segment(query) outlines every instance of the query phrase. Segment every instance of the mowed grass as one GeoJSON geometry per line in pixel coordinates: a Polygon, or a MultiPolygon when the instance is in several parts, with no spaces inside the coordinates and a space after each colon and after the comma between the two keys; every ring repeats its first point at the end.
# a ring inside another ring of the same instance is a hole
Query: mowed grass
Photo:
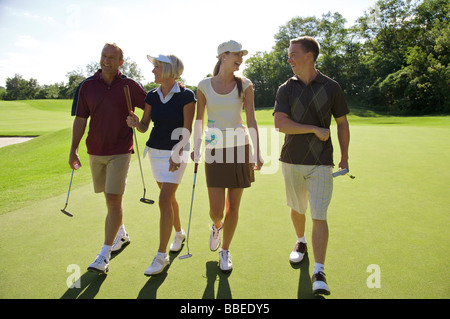
{"type": "MultiPolygon", "coordinates": [[[[133,155],[124,202],[125,225],[133,242],[111,261],[108,276],[98,276],[85,271],[98,252],[103,241],[105,203],[102,195],[93,193],[84,142],[79,152],[85,167],[75,173],[67,210],[76,216],[70,218],[59,212],[64,206],[71,171],[67,164],[71,122],[69,101],[55,101],[65,105],[63,113],[54,103],[46,109],[44,101],[23,101],[22,112],[32,111],[36,120],[41,116],[63,118],[67,127],[55,127],[54,132],[36,127],[30,135],[43,134],[32,141],[0,149],[1,206],[0,211],[0,298],[153,298],[198,299],[203,298],[266,299],[281,299],[312,298],[310,277],[314,263],[311,245],[308,257],[299,267],[292,267],[287,260],[295,242],[295,236],[284,197],[284,185],[277,159],[283,139],[282,133],[267,143],[265,171],[256,173],[256,183],[244,191],[238,227],[231,247],[234,269],[230,275],[222,275],[217,267],[218,253],[209,251],[208,244],[209,230],[208,201],[203,164],[198,171],[194,200],[189,247],[193,257],[183,260],[172,254],[170,268],[160,276],[148,278],[142,274],[151,262],[159,244],[159,222],[158,193],[147,158],[143,162],[148,197],[157,201],[153,206],[139,202],[143,190],[137,158],[133,155]],[[80,270],[80,288],[68,288],[67,282],[73,277],[78,266],[80,270]]],[[[328,298],[450,298],[450,290],[446,268],[449,250],[448,232],[450,200],[447,187],[450,174],[446,166],[449,160],[450,117],[424,117],[416,118],[376,116],[366,117],[351,114],[349,118],[351,130],[350,165],[354,180],[344,176],[335,179],[333,199],[329,211],[330,236],[325,270],[332,293],[328,298]],[[367,282],[371,277],[370,264],[379,266],[381,288],[369,288],[367,282]]],[[[193,165],[190,163],[177,193],[183,227],[187,230],[193,178],[193,165]]],[[[261,131],[269,132],[272,126],[271,110],[257,110],[257,116],[261,131]]],[[[335,162],[339,161],[339,149],[333,125],[332,136],[335,147],[335,162]]],[[[10,113],[14,102],[0,102],[0,118],[6,107],[10,113]]],[[[13,126],[3,133],[3,120],[0,135],[18,135],[13,126]]],[[[148,135],[138,134],[141,152],[148,135]]],[[[311,225],[308,213],[307,240],[311,243],[311,225]]],[[[186,246],[179,255],[187,253],[186,246]]]]}

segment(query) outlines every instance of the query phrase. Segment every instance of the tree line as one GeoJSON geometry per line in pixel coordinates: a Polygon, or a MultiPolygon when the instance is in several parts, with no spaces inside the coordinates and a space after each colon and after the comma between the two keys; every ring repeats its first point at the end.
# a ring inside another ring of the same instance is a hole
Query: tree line
{"type": "MultiPolygon", "coordinates": [[[[88,77],[93,75],[100,67],[100,63],[93,61],[85,66],[84,71],[80,66],[75,70],[71,71],[66,74],[68,81],[67,83],[61,82],[50,85],[39,85],[37,80],[32,78],[29,80],[24,79],[20,74],[15,74],[14,77],[6,79],[6,88],[0,88],[0,100],[18,100],[41,99],[73,99],[75,93],[80,83],[88,77]]],[[[122,73],[135,80],[141,84],[144,79],[142,73],[136,62],[132,61],[129,57],[125,57],[124,62],[120,69],[122,73]]],[[[151,82],[142,86],[147,92],[154,88],[158,87],[158,84],[151,82]]],[[[186,85],[185,86],[191,89],[195,92],[197,87],[186,85]]],[[[185,83],[184,79],[180,78],[179,81],[185,83]]]]}
{"type": "MultiPolygon", "coordinates": [[[[356,101],[364,108],[372,108],[393,114],[417,115],[438,113],[443,114],[450,114],[450,36],[449,21],[450,3],[446,0],[379,0],[358,19],[354,25],[346,27],[346,21],[341,14],[328,12],[320,17],[295,17],[280,27],[278,32],[274,35],[275,44],[270,52],[259,52],[247,59],[244,74],[253,82],[255,91],[255,105],[259,107],[273,107],[275,97],[278,87],[293,75],[290,66],[287,62],[287,53],[290,39],[305,35],[314,36],[321,44],[321,53],[317,62],[317,69],[339,82],[346,95],[356,101]]],[[[36,79],[25,80],[18,74],[6,80],[6,89],[0,90],[0,99],[10,100],[21,99],[71,99],[79,83],[98,69],[98,63],[93,62],[86,66],[86,72],[80,69],[67,73],[68,83],[39,86],[36,79]]],[[[140,82],[143,77],[136,63],[126,57],[122,72],[140,82]]],[[[147,91],[157,86],[154,82],[143,86],[147,91]]],[[[195,91],[197,87],[187,86],[195,91]]]]}
{"type": "Polygon", "coordinates": [[[255,105],[272,107],[278,86],[293,75],[287,60],[287,50],[289,46],[289,40],[304,35],[309,35],[317,38],[321,46],[321,53],[317,62],[317,69],[339,82],[346,95],[355,99],[363,106],[394,114],[408,114],[415,115],[435,113],[450,114],[450,70],[449,63],[450,53],[449,4],[448,0],[425,0],[421,1],[399,0],[378,0],[373,8],[369,8],[351,27],[345,27],[346,21],[341,14],[328,12],[320,17],[295,17],[285,25],[281,26],[275,36],[275,44],[271,52],[259,52],[247,60],[247,67],[244,73],[255,85],[255,105]]]}
{"type": "MultiPolygon", "coordinates": [[[[37,80],[32,78],[29,80],[24,79],[20,74],[15,74],[14,77],[6,79],[6,88],[0,91],[0,100],[16,100],[39,99],[72,99],[78,86],[83,80],[92,75],[100,68],[100,62],[92,62],[87,64],[84,70],[79,66],[78,69],[71,71],[66,74],[68,81],[67,83],[61,82],[50,85],[39,85],[37,80]]],[[[139,82],[143,82],[144,78],[137,64],[128,57],[126,57],[123,64],[120,68],[122,73],[123,73],[139,82]]],[[[147,90],[149,90],[157,85],[153,83],[146,84],[147,90]]]]}

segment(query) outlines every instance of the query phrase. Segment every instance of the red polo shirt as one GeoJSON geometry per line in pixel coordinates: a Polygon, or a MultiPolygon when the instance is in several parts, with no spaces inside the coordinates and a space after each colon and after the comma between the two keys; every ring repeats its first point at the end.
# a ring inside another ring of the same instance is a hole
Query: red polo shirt
{"type": "Polygon", "coordinates": [[[83,81],[80,85],[75,95],[72,108],[72,115],[83,118],[90,118],[88,136],[86,140],[87,153],[93,155],[110,155],[123,154],[133,152],[133,134],[132,130],[126,123],[126,119],[129,113],[123,88],[126,84],[129,86],[133,109],[137,107],[144,109],[146,93],[143,89],[140,84],[124,75],[119,71],[111,85],[109,85],[101,78],[101,69],[95,75],[83,81]]]}

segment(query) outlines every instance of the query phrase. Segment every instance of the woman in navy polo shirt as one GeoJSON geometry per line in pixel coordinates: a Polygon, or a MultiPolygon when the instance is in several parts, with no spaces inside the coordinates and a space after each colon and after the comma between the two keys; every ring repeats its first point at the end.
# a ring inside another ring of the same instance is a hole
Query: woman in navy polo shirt
{"type": "Polygon", "coordinates": [[[160,55],[156,57],[146,56],[154,66],[153,73],[155,77],[155,82],[161,85],[157,88],[152,90],[146,95],[144,113],[141,120],[133,113],[127,119],[127,124],[131,127],[135,126],[138,131],[143,133],[147,131],[151,120],[154,124],[143,155],[149,154],[152,171],[160,189],[159,201],[160,213],[160,243],[158,251],[151,264],[143,274],[149,276],[161,273],[170,262],[166,251],[173,226],[176,232],[174,240],[170,246],[170,251],[176,252],[181,250],[183,242],[186,236],[184,231],[181,227],[178,204],[175,197],[176,190],[181,180],[188,162],[190,149],[189,138],[194,117],[196,100],[193,91],[179,86],[176,80],[181,76],[184,68],[182,61],[173,55],[160,55]]]}

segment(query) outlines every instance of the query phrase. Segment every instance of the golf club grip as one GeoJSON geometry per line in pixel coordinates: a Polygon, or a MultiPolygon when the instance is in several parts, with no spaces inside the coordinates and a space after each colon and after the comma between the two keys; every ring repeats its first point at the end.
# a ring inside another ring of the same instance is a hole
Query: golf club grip
{"type": "Polygon", "coordinates": [[[195,163],[194,169],[194,173],[197,173],[198,165],[198,163],[195,163]]]}
{"type": "Polygon", "coordinates": [[[128,110],[131,115],[132,109],[132,105],[131,98],[130,94],[129,87],[130,86],[126,85],[123,87],[126,99],[128,110]]]}

